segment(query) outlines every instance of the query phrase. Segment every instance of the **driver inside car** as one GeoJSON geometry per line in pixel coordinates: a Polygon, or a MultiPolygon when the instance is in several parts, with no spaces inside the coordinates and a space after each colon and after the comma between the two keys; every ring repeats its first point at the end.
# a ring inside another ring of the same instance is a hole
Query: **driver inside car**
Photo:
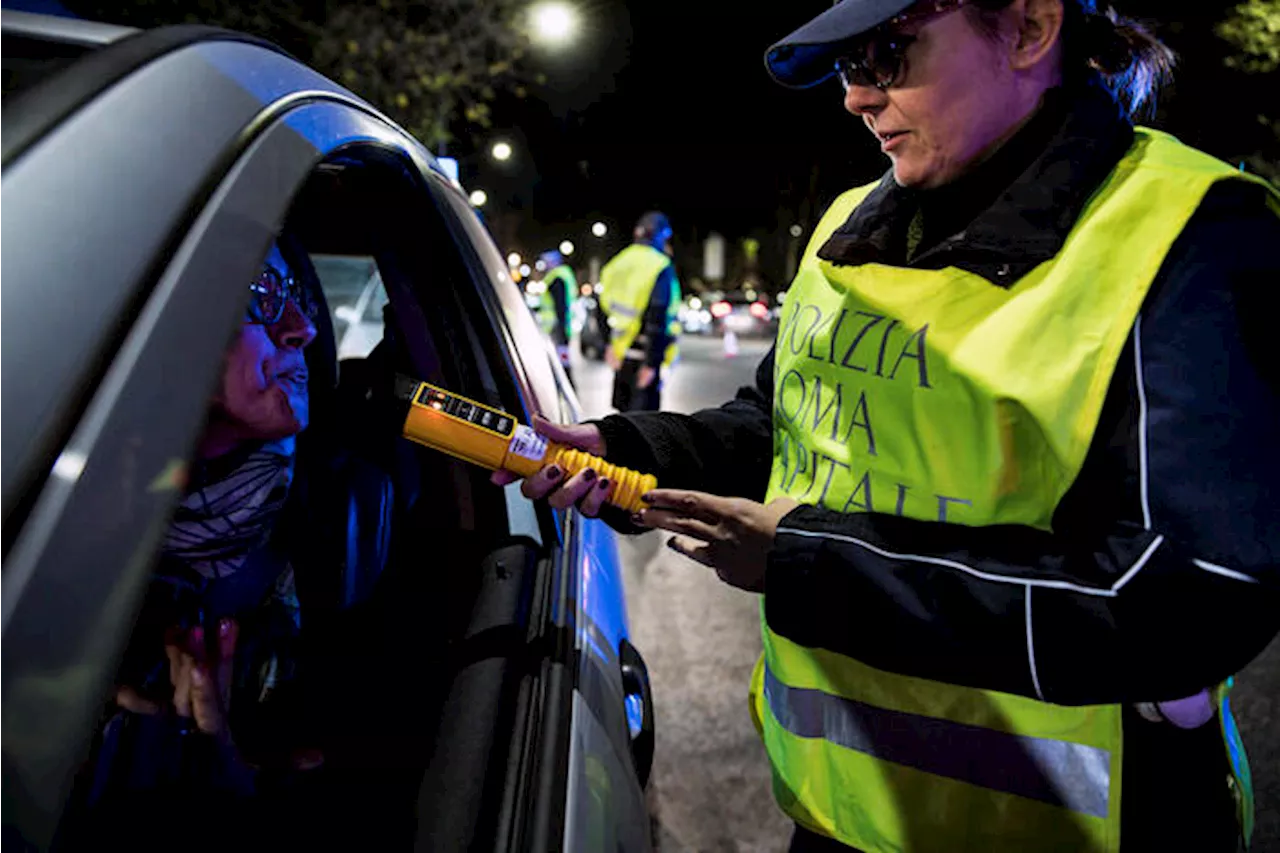
{"type": "Polygon", "coordinates": [[[137,840],[137,827],[193,813],[214,825],[228,815],[213,816],[208,809],[220,802],[241,802],[295,772],[320,766],[324,757],[314,750],[297,749],[297,734],[291,735],[290,690],[298,657],[299,609],[292,564],[271,534],[285,506],[294,474],[295,436],[309,424],[308,369],[303,350],[316,338],[317,282],[306,253],[283,240],[274,242],[260,271],[251,283],[247,314],[228,348],[183,496],[164,536],[159,562],[117,679],[116,706],[98,740],[87,778],[88,839],[96,846],[117,829],[137,840]]]}

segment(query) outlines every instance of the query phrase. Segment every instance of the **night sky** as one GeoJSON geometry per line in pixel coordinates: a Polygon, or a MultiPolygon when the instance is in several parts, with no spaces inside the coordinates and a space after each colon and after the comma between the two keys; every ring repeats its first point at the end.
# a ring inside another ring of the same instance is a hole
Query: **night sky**
{"type": "MultiPolygon", "coordinates": [[[[837,82],[800,92],[783,89],[767,78],[762,59],[765,48],[827,7],[826,2],[732,3],[715,0],[652,0],[647,3],[589,0],[581,5],[586,29],[573,52],[540,63],[550,80],[527,101],[499,103],[493,133],[477,138],[477,145],[496,137],[511,138],[521,158],[502,169],[479,156],[464,160],[464,182],[489,191],[489,212],[503,248],[532,253],[568,237],[580,245],[590,245],[589,224],[597,217],[607,221],[620,241],[638,214],[654,206],[672,215],[684,279],[697,273],[696,243],[712,229],[732,238],[751,235],[761,240],[761,266],[779,278],[785,231],[794,223],[811,229],[823,206],[842,190],[877,177],[888,165],[860,121],[844,112],[837,82]]],[[[1148,21],[1181,56],[1177,81],[1152,123],[1231,162],[1268,144],[1256,114],[1277,109],[1277,75],[1249,77],[1221,65],[1227,46],[1211,34],[1213,25],[1229,4],[1134,0],[1119,5],[1121,11],[1148,21]]],[[[600,247],[608,252],[622,247],[620,242],[600,247]]]]}
{"type": "MultiPolygon", "coordinates": [[[[463,185],[487,191],[486,220],[502,248],[528,257],[567,238],[585,250],[575,258],[584,268],[592,255],[605,257],[624,246],[636,217],[654,207],[672,216],[678,269],[686,284],[701,272],[701,240],[713,230],[734,241],[747,236],[760,240],[760,269],[766,290],[782,288],[790,228],[799,225],[805,238],[826,205],[841,191],[879,177],[888,163],[860,121],[842,110],[842,91],[835,81],[798,93],[772,83],[762,63],[766,48],[829,6],[828,0],[736,0],[569,0],[580,12],[583,30],[571,49],[535,56],[534,68],[547,74],[547,85],[533,87],[527,99],[502,98],[495,106],[491,131],[459,124],[447,153],[460,159],[463,185]],[[495,164],[484,152],[499,138],[511,142],[516,154],[507,164],[495,164]],[[600,218],[612,229],[604,241],[590,236],[590,224],[600,218]]],[[[1117,0],[1119,11],[1145,21],[1180,55],[1175,84],[1164,96],[1153,124],[1234,164],[1253,152],[1266,151],[1271,161],[1280,161],[1280,144],[1257,116],[1280,116],[1280,73],[1247,76],[1222,64],[1231,48],[1212,33],[1233,3],[1183,0],[1117,0]]],[[[58,0],[6,0],[5,5],[58,5],[58,0]]]]}

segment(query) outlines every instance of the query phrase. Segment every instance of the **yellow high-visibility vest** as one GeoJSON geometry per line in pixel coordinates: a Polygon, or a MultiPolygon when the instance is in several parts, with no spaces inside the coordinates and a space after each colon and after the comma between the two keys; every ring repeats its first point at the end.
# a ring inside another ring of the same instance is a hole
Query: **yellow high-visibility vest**
{"type": "MultiPolygon", "coordinates": [[[[671,260],[662,252],[648,245],[636,243],[626,248],[605,264],[601,272],[601,304],[608,316],[611,329],[611,349],[620,360],[625,359],[633,343],[642,330],[645,313],[658,278],[671,264],[671,260]]],[[[668,308],[668,322],[670,323],[678,306],[674,300],[668,308]]],[[[674,357],[674,352],[668,352],[663,357],[674,357]]]]}
{"type": "Polygon", "coordinates": [[[543,277],[544,289],[540,296],[537,316],[540,326],[545,334],[552,335],[557,321],[556,308],[551,291],[552,284],[558,280],[563,280],[566,300],[565,317],[559,318],[564,324],[567,336],[571,336],[571,325],[572,309],[576,298],[578,286],[574,272],[568,265],[562,264],[548,271],[543,277]]]}
{"type": "MultiPolygon", "coordinates": [[[[1049,531],[1053,513],[1084,463],[1116,365],[1144,299],[1172,245],[1214,182],[1244,175],[1160,132],[1138,128],[1134,145],[1086,205],[1059,253],[1005,289],[960,268],[925,270],[874,264],[842,266],[817,258],[817,251],[874,187],[856,188],[835,201],[815,232],[786,301],[775,350],[774,457],[767,501],[782,496],[844,512],[880,512],[971,526],[1022,524],[1049,531]]],[[[1122,727],[1118,705],[1074,707],[885,672],[829,650],[801,646],[770,630],[761,604],[765,651],[752,678],[751,707],[771,761],[777,802],[798,823],[869,853],[911,850],[966,852],[1120,849],[1122,727]]],[[[1247,765],[1220,687],[1218,692],[1223,730],[1236,776],[1241,821],[1247,839],[1252,821],[1247,765]]]]}

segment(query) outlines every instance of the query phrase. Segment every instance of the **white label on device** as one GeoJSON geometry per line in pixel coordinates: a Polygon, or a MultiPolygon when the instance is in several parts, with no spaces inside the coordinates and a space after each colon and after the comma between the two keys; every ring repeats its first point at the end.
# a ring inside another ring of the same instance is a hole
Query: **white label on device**
{"type": "Polygon", "coordinates": [[[534,461],[541,461],[545,455],[548,444],[547,438],[539,434],[531,428],[525,425],[516,425],[515,433],[510,443],[510,448],[513,453],[534,461]]]}

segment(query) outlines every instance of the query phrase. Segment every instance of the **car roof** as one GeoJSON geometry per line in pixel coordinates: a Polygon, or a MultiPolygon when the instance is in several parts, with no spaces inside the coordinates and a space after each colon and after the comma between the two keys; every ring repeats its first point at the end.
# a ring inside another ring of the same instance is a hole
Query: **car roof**
{"type": "Polygon", "coordinates": [[[75,45],[87,48],[101,47],[138,32],[135,28],[55,15],[34,13],[3,8],[0,12],[0,28],[6,36],[17,36],[59,44],[75,45]]]}

